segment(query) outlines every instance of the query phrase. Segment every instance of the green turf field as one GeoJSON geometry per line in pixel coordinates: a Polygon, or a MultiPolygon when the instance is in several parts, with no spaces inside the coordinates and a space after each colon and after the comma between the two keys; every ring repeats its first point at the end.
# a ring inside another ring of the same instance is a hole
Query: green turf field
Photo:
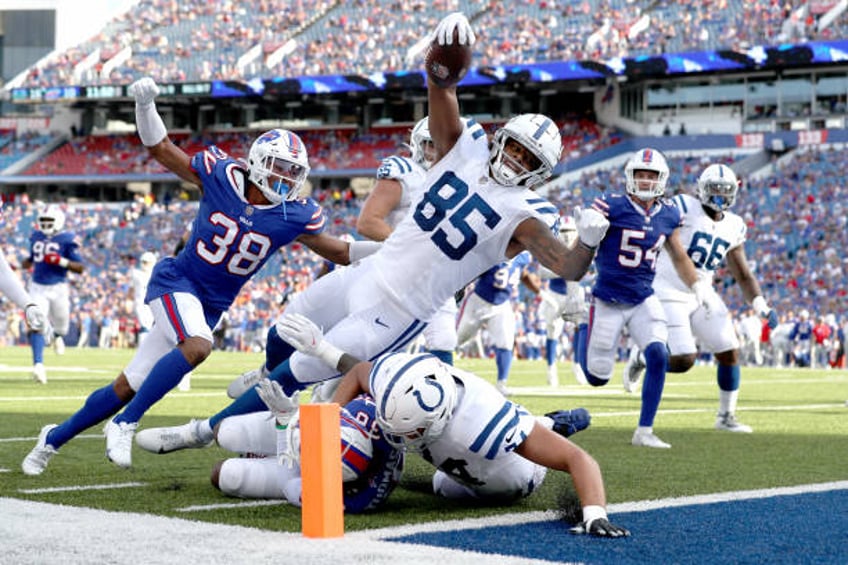
{"type": "MultiPolygon", "coordinates": [[[[560,387],[556,390],[546,387],[544,361],[515,361],[509,383],[516,393],[513,398],[538,415],[559,408],[587,407],[593,416],[591,427],[572,438],[600,461],[610,503],[843,480],[848,479],[848,406],[848,371],[744,368],[738,418],[755,429],[753,434],[733,434],[712,429],[718,397],[714,367],[697,367],[685,375],[669,375],[654,431],[674,446],[669,451],[630,447],[629,441],[638,418],[640,398],[623,392],[619,367],[609,386],[597,389],[574,383],[569,364],[560,364],[560,387]]],[[[131,356],[132,350],[69,349],[63,358],[46,351],[49,385],[40,385],[29,379],[31,360],[29,348],[0,348],[0,496],[63,504],[164,515],[288,531],[300,531],[300,509],[284,505],[257,506],[224,497],[209,484],[209,472],[214,462],[228,455],[218,447],[156,456],[135,447],[133,470],[123,470],[107,462],[101,424],[64,446],[41,477],[26,477],[19,468],[43,424],[60,422],[78,408],[91,391],[111,381],[131,356]]],[[[562,473],[550,472],[541,490],[522,502],[508,507],[467,508],[430,495],[430,468],[416,456],[410,456],[403,481],[383,511],[370,515],[345,517],[347,530],[520,511],[555,509],[562,493],[570,491],[570,479],[562,473]]],[[[180,424],[192,417],[207,417],[228,403],[224,390],[232,378],[262,362],[263,355],[215,352],[193,375],[191,392],[173,391],[147,414],[140,427],[180,424]]],[[[494,381],[494,360],[458,360],[459,365],[494,381]]]]}

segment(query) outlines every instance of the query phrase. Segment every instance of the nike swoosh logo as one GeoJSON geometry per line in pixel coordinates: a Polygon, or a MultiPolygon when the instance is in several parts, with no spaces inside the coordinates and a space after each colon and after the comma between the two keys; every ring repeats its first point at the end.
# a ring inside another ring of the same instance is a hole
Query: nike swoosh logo
{"type": "Polygon", "coordinates": [[[374,320],[375,324],[379,325],[386,328],[389,328],[389,326],[380,320],[380,318],[379,317],[374,320]]]}

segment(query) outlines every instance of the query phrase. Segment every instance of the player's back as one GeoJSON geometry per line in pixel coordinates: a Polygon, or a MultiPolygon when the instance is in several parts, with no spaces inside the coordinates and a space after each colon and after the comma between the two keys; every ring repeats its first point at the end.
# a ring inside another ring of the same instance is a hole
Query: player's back
{"type": "Polygon", "coordinates": [[[552,227],[558,218],[558,209],[532,191],[518,187],[505,187],[494,182],[488,175],[489,148],[485,133],[479,125],[470,121],[454,147],[428,171],[423,193],[378,252],[365,260],[374,268],[376,283],[419,319],[427,319],[458,290],[492,266],[507,259],[506,250],[516,226],[524,220],[533,217],[552,227]]]}
{"type": "Polygon", "coordinates": [[[535,418],[522,407],[505,398],[490,384],[474,374],[452,367],[451,372],[459,383],[458,388],[459,397],[451,418],[438,440],[427,442],[424,455],[431,463],[457,478],[472,484],[476,481],[484,482],[487,477],[498,474],[505,458],[519,457],[513,450],[530,432],[535,424],[535,418]],[[453,463],[462,463],[462,469],[450,469],[453,463]]]}
{"type": "MultiPolygon", "coordinates": [[[[745,242],[747,229],[743,219],[730,211],[723,212],[723,217],[718,221],[713,220],[702,207],[700,200],[690,195],[681,194],[674,197],[672,201],[681,212],[683,224],[680,230],[681,244],[694,264],[700,279],[711,282],[715,272],[723,262],[728,252],[745,242]]],[[[656,280],[654,286],[656,291],[665,295],[692,293],[680,278],[668,254],[663,252],[658,259],[656,280]]]]}
{"type": "Polygon", "coordinates": [[[592,292],[594,296],[610,303],[639,304],[652,294],[657,259],[667,238],[680,224],[680,212],[668,200],[658,199],[648,213],[621,193],[596,199],[593,207],[605,212],[610,222],[607,232],[599,247],[595,260],[597,276],[592,292]]]}

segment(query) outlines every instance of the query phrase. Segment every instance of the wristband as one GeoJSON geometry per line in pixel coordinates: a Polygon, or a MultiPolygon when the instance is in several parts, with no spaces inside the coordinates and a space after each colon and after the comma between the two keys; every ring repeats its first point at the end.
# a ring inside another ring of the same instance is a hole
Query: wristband
{"type": "Polygon", "coordinates": [[[589,245],[582,240],[583,239],[578,239],[578,244],[587,250],[594,254],[597,248],[589,245]]]}
{"type": "Polygon", "coordinates": [[[382,242],[366,241],[354,241],[349,243],[349,263],[353,264],[359,260],[376,252],[382,247],[382,242]]]}
{"type": "Polygon", "coordinates": [[[344,354],[344,352],[325,340],[322,340],[320,344],[314,349],[314,356],[318,358],[335,370],[337,369],[339,362],[344,354]]]}
{"type": "Polygon", "coordinates": [[[587,531],[592,522],[601,518],[607,519],[607,513],[604,507],[597,505],[588,505],[583,507],[582,511],[583,513],[583,521],[587,531]]]}
{"type": "Polygon", "coordinates": [[[68,268],[70,262],[67,258],[63,257],[62,256],[59,260],[58,265],[63,268],[68,268]]]}

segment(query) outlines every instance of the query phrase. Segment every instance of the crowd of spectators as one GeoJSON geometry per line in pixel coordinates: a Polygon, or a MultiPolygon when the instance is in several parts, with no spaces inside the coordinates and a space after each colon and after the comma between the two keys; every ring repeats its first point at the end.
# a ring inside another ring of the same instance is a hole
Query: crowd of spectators
{"type": "Polygon", "coordinates": [[[479,40],[476,65],[497,65],[568,60],[606,60],[616,57],[630,57],[709,49],[745,50],[755,46],[845,37],[848,26],[844,15],[820,32],[816,26],[821,13],[812,13],[805,1],[709,0],[519,0],[511,3],[491,0],[441,0],[400,3],[396,0],[333,2],[326,0],[279,0],[206,2],[202,0],[144,0],[107,24],[99,34],[50,58],[44,64],[31,68],[22,86],[125,84],[148,74],[162,83],[217,79],[228,80],[344,74],[370,75],[374,72],[404,71],[421,65],[414,57],[416,44],[448,11],[461,10],[473,20],[479,40]]]}
{"type": "MultiPolygon", "coordinates": [[[[848,287],[848,260],[840,250],[848,248],[845,203],[848,191],[840,180],[848,176],[848,148],[814,148],[798,152],[789,160],[775,162],[775,172],[760,180],[746,180],[733,209],[746,220],[748,229],[746,253],[765,294],[788,324],[804,309],[818,317],[831,315],[841,323],[847,319],[846,294],[848,287]]],[[[143,251],[152,250],[161,256],[170,255],[196,210],[196,203],[177,198],[165,204],[140,197],[131,203],[119,205],[92,204],[69,207],[67,227],[77,234],[88,270],[72,279],[73,325],[89,345],[105,347],[133,345],[135,323],[128,294],[130,269],[143,251]]],[[[296,243],[283,249],[247,285],[230,310],[226,326],[220,330],[218,347],[240,350],[261,349],[266,329],[279,312],[290,295],[307,287],[321,267],[321,259],[296,243]]],[[[0,229],[1,248],[13,265],[18,265],[28,251],[28,237],[33,227],[37,206],[23,198],[4,207],[0,229]]],[[[591,173],[547,196],[565,212],[590,202],[601,190],[623,190],[623,172],[617,168],[591,173]]],[[[338,185],[315,190],[313,196],[322,204],[329,218],[329,230],[333,235],[354,234],[361,201],[341,180],[338,185]]],[[[708,162],[733,163],[732,156],[671,158],[671,185],[675,191],[693,192],[697,176],[708,162]]],[[[6,301],[0,316],[0,343],[21,342],[21,314],[6,301]]],[[[718,287],[733,312],[740,317],[746,309],[740,291],[727,270],[718,271],[718,287]]],[[[535,317],[535,296],[524,295],[516,309],[529,344],[538,322],[535,317]]]]}

